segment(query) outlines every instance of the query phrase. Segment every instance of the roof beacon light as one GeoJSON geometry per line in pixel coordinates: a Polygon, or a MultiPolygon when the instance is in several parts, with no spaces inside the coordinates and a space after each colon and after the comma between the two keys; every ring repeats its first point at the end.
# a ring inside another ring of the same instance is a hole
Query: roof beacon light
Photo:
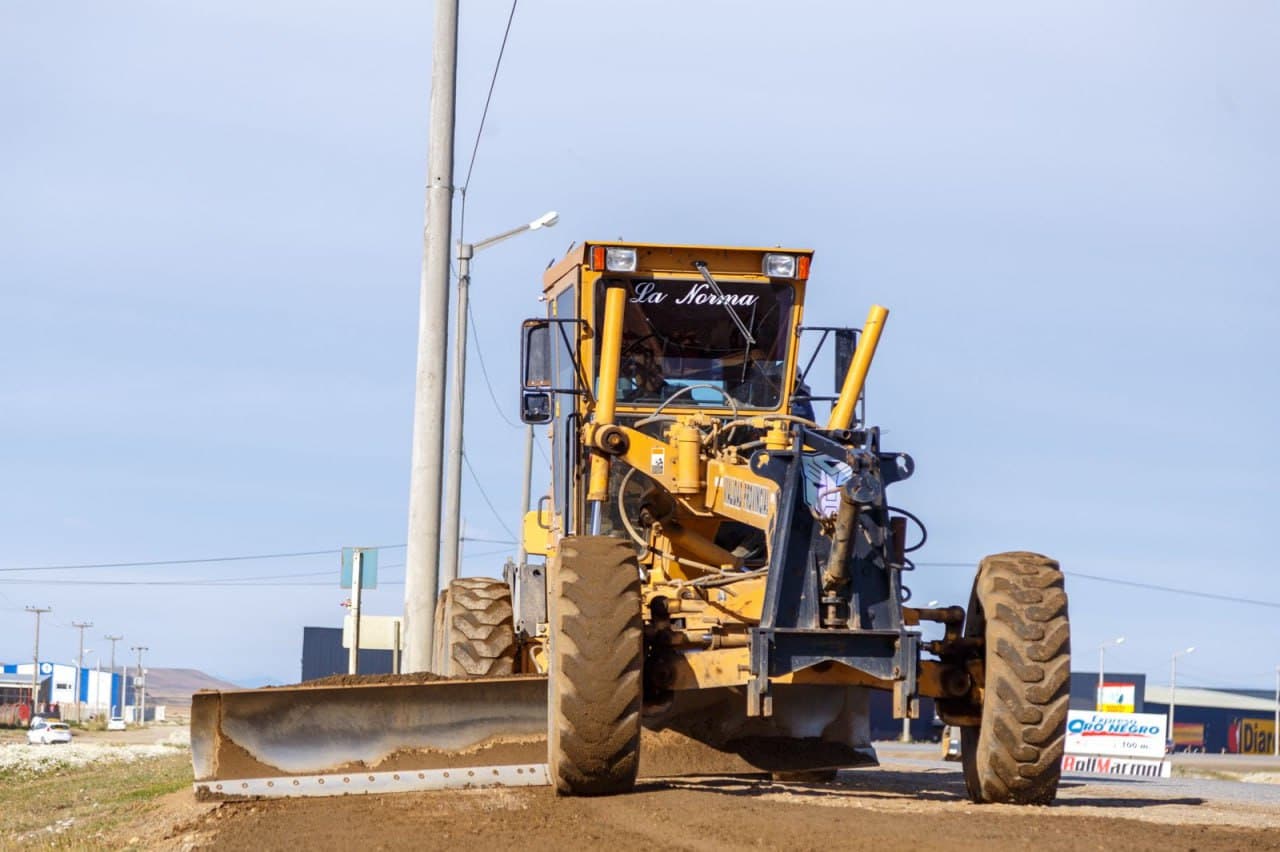
{"type": "Polygon", "coordinates": [[[635,272],[637,261],[636,248],[607,247],[606,252],[605,268],[609,271],[622,272],[635,272]]]}
{"type": "Polygon", "coordinates": [[[796,259],[794,255],[767,253],[764,256],[763,271],[766,276],[780,278],[796,278],[796,259]]]}

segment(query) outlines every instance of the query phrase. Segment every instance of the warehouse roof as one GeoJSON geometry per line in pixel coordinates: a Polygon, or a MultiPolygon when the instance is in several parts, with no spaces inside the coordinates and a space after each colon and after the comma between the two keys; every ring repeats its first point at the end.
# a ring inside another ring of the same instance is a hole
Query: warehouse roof
{"type": "MultiPolygon", "coordinates": [[[[1177,706],[1200,707],[1236,710],[1274,712],[1276,705],[1274,699],[1258,698],[1228,692],[1198,688],[1178,687],[1174,696],[1177,706]]],[[[1170,687],[1147,685],[1145,693],[1144,701],[1160,704],[1168,705],[1170,698],[1170,687]]]]}

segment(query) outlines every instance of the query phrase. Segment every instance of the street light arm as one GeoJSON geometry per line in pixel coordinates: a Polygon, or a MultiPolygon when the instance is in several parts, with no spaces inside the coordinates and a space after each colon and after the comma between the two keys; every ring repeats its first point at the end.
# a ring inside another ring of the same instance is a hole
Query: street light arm
{"type": "Polygon", "coordinates": [[[507,231],[471,244],[472,253],[476,252],[529,230],[536,230],[545,227],[553,227],[558,221],[558,213],[551,211],[539,218],[507,231]]]}

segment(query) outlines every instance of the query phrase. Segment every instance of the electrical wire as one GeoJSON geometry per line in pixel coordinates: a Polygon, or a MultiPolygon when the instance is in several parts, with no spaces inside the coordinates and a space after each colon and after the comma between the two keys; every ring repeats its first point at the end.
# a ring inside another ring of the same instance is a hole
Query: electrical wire
{"type": "MultiPolygon", "coordinates": [[[[122,568],[142,568],[294,558],[340,554],[341,549],[318,550],[128,562],[104,562],[0,568],[1,573],[122,568]]],[[[1225,602],[1280,609],[1280,601],[1269,601],[1102,576],[1074,571],[1063,571],[1068,576],[1080,579],[1225,602]]],[[[518,538],[503,519],[485,490],[464,452],[464,461],[485,502],[510,539],[503,540],[463,536],[462,541],[515,545],[518,538]]],[[[130,585],[230,585],[241,582],[241,578],[193,580],[102,580],[101,584],[130,585]]],[[[92,584],[88,580],[38,581],[27,578],[0,579],[0,584],[92,584]]],[[[920,567],[955,568],[973,568],[977,561],[930,561],[914,563],[920,567]]],[[[260,581],[277,576],[318,576],[328,571],[313,574],[273,575],[246,578],[242,581],[249,584],[260,581]]],[[[387,544],[375,546],[381,550],[405,548],[406,544],[387,544]]],[[[0,596],[12,603],[12,598],[0,592],[0,596]]]]}
{"type": "MultiPolygon", "coordinates": [[[[517,424],[507,416],[495,393],[483,354],[483,347],[471,303],[469,301],[467,308],[470,326],[470,336],[474,342],[474,351],[480,366],[481,374],[486,386],[489,397],[501,419],[514,428],[524,428],[523,424],[517,424]]],[[[550,468],[551,462],[540,441],[534,440],[534,446],[542,457],[545,464],[550,468]]]]}
{"type": "Polygon", "coordinates": [[[277,559],[339,554],[339,549],[264,554],[242,555],[134,562],[90,563],[0,568],[0,572],[18,572],[118,568],[154,567],[165,566],[246,561],[264,559],[277,559]]]}
{"type": "MultiPolygon", "coordinates": [[[[333,575],[333,570],[270,575],[246,576],[223,578],[180,579],[176,580],[89,578],[55,579],[26,578],[0,579],[0,585],[114,586],[169,587],[266,587],[290,586],[332,588],[333,582],[279,582],[283,580],[293,580],[333,575]]],[[[464,559],[474,559],[509,553],[509,547],[464,555],[464,559]]],[[[403,585],[403,578],[388,579],[384,577],[379,579],[379,585],[403,585]]],[[[393,563],[379,567],[386,569],[405,567],[404,563],[393,563]]],[[[56,623],[51,626],[71,628],[75,625],[69,623],[56,623]]],[[[467,539],[473,541],[492,541],[498,544],[497,540],[467,539]]]]}
{"type": "Polygon", "coordinates": [[[462,188],[464,195],[470,183],[485,123],[508,40],[517,6],[519,0],[513,0],[498,54],[496,58],[487,95],[472,150],[466,176],[462,188]]]}
{"type": "MultiPolygon", "coordinates": [[[[1203,591],[1121,579],[1096,575],[1075,571],[1064,571],[1064,575],[1080,579],[1163,592],[1205,599],[1280,609],[1280,601],[1268,601],[1203,591]]],[[[916,562],[918,567],[974,568],[977,562],[940,562],[916,562]]]]}
{"type": "Polygon", "coordinates": [[[472,339],[474,351],[481,369],[481,373],[487,388],[489,396],[500,418],[508,425],[514,428],[523,428],[521,424],[512,421],[505,413],[497,398],[487,370],[474,313],[470,302],[468,302],[467,309],[470,324],[469,335],[472,339]]]}
{"type": "Polygon", "coordinates": [[[516,535],[506,523],[485,490],[465,451],[462,455],[463,460],[478,490],[495,518],[506,533],[514,540],[519,539],[516,535]]]}
{"type": "Polygon", "coordinates": [[[1067,576],[1130,587],[1190,596],[1205,599],[1244,604],[1276,609],[1280,609],[1280,602],[1262,600],[1166,586],[1094,575],[1073,571],[1063,571],[1067,576]]]}
{"type": "Polygon", "coordinates": [[[458,191],[460,196],[458,242],[464,243],[467,196],[478,151],[501,64],[510,32],[518,0],[513,0],[504,34],[494,66],[480,121],[476,133],[465,179],[458,191]]]}

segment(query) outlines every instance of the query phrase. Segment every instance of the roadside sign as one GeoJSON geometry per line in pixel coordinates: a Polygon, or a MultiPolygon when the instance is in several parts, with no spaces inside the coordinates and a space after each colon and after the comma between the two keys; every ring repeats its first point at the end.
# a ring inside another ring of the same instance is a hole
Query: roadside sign
{"type": "Polygon", "coordinates": [[[1135,709],[1136,684],[1131,683],[1115,683],[1109,682],[1101,685],[1096,703],[1099,711],[1115,713],[1133,713],[1135,709]]]}
{"type": "MultiPolygon", "coordinates": [[[[404,643],[401,618],[396,616],[380,616],[362,615],[360,633],[360,650],[403,650],[404,643]]],[[[343,621],[342,646],[350,649],[353,640],[354,626],[352,616],[346,615],[343,621]]]]}
{"type": "Polygon", "coordinates": [[[1170,778],[1171,764],[1165,759],[1166,739],[1166,718],[1161,714],[1147,714],[1069,711],[1064,755],[1062,759],[1062,771],[1068,773],[1116,775],[1145,778],[1170,778]]]}
{"type": "Polygon", "coordinates": [[[1161,714],[1133,714],[1069,711],[1065,752],[1076,755],[1099,755],[1138,758],[1164,758],[1166,742],[1166,718],[1161,714]]]}
{"type": "Polygon", "coordinates": [[[1205,725],[1201,723],[1175,722],[1171,742],[1176,747],[1196,748],[1203,749],[1205,744],[1205,725]]]}
{"type": "Polygon", "coordinates": [[[1068,754],[1063,757],[1062,772],[1072,773],[1154,778],[1171,778],[1171,764],[1161,759],[1133,759],[1092,755],[1074,755],[1068,754]]]}
{"type": "Polygon", "coordinates": [[[1234,753],[1271,755],[1275,753],[1275,720],[1269,719],[1241,718],[1231,723],[1228,735],[1228,751],[1234,753]]]}
{"type": "Polygon", "coordinates": [[[361,589],[376,589],[378,548],[366,548],[344,547],[341,552],[340,588],[351,589],[355,551],[360,551],[362,555],[361,564],[361,589]]]}

